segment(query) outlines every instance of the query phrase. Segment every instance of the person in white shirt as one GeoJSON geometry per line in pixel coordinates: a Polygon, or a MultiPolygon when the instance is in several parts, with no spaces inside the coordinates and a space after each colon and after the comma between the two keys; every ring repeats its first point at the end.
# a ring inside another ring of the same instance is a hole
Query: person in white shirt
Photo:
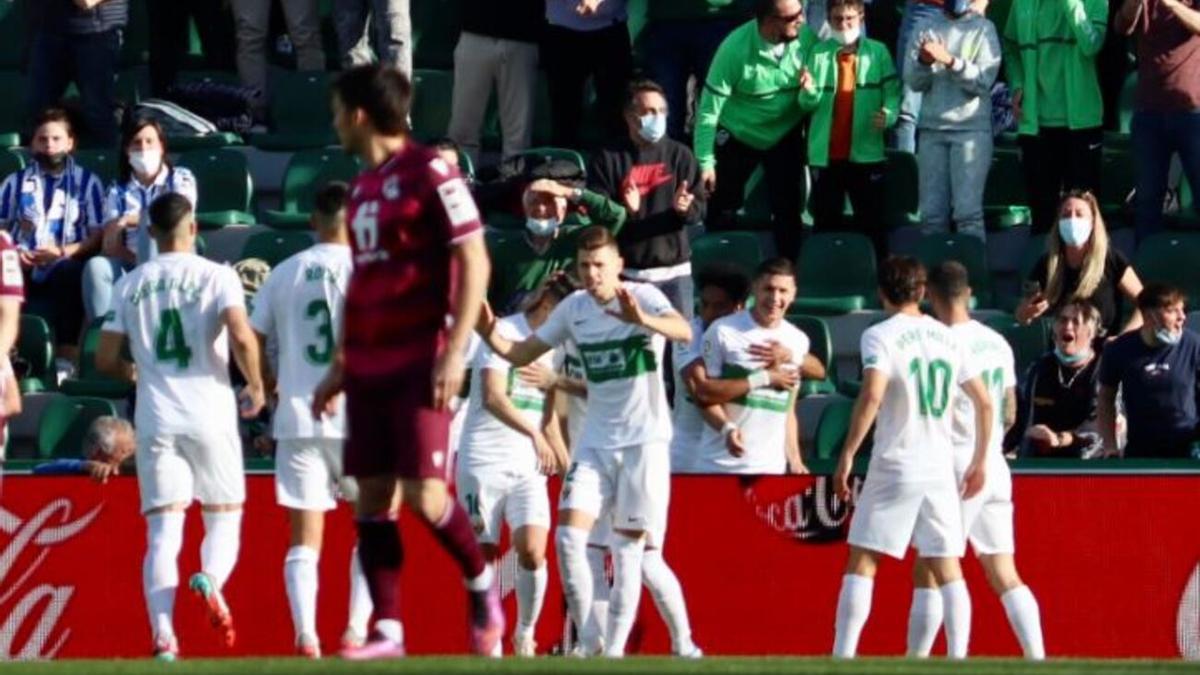
{"type": "Polygon", "coordinates": [[[874,581],[880,556],[903,559],[911,543],[937,580],[943,601],[948,652],[953,659],[966,657],[970,629],[970,601],[959,562],[965,550],[960,497],[971,498],[984,488],[993,417],[992,401],[977,364],[945,325],[921,313],[919,306],[926,288],[926,271],[919,261],[908,257],[890,257],[879,270],[879,295],[889,318],[864,332],[861,339],[863,379],[834,478],[835,493],[845,502],[852,498],[849,481],[855,455],[878,416],[868,474],[857,497],[848,536],[850,550],[837,605],[833,656],[853,657],[870,610],[874,581]],[[960,484],[955,474],[952,423],[961,388],[974,407],[975,447],[960,484]]]}
{"type": "Polygon", "coordinates": [[[157,657],[172,661],[179,651],[172,622],[174,598],[178,584],[177,558],[182,543],[185,511],[194,499],[201,502],[205,533],[200,549],[201,571],[192,576],[188,585],[204,603],[210,620],[230,647],[235,639],[232,618],[221,591],[237,560],[245,482],[237,413],[253,419],[265,404],[258,343],[246,313],[241,283],[232,269],[193,255],[196,225],[190,202],[180,194],[168,193],[150,204],[151,227],[161,255],[120,279],[114,292],[113,312],[102,328],[96,359],[97,369],[111,377],[138,383],[135,422],[138,437],[137,470],[142,510],[147,522],[147,550],[143,568],[143,584],[157,657]],[[231,387],[228,361],[230,349],[247,383],[238,401],[231,387]],[[133,364],[120,356],[127,342],[133,364]]]}
{"type": "Polygon", "coordinates": [[[556,543],[570,618],[581,627],[590,611],[593,579],[586,557],[588,534],[601,514],[611,514],[613,533],[610,544],[615,572],[607,628],[607,646],[585,636],[585,651],[613,657],[622,657],[639,601],[646,536],[665,529],[670,486],[669,465],[670,415],[661,368],[666,340],[691,341],[691,328],[659,290],[647,284],[620,282],[622,263],[614,236],[602,227],[591,226],[579,234],[577,256],[578,274],[585,288],[565,299],[531,337],[515,343],[495,333],[496,317],[485,304],[478,326],[480,334],[495,352],[517,366],[526,365],[559,344],[573,341],[579,350],[587,380],[588,408],[576,454],[562,486],[556,543]]]}
{"type": "MultiPolygon", "coordinates": [[[[311,394],[328,370],[342,326],[342,312],[347,287],[353,266],[346,224],[346,205],[349,189],[344,182],[330,182],[316,194],[311,222],[318,243],[278,264],[256,294],[251,321],[264,354],[269,343],[278,347],[274,374],[264,358],[264,379],[278,397],[273,420],[273,436],[277,443],[275,458],[276,499],[288,511],[291,537],[284,563],[284,578],[296,636],[296,653],[309,659],[321,656],[316,624],[319,558],[322,545],[325,512],[335,509],[338,497],[353,501],[356,485],[342,473],[342,445],[345,434],[344,408],[340,403],[334,415],[315,420],[310,413],[311,394]]],[[[347,627],[342,639],[343,645],[360,645],[366,638],[372,605],[355,548],[351,555],[350,605],[347,627]]]]}
{"type": "MultiPolygon", "coordinates": [[[[971,295],[966,267],[955,261],[948,261],[931,270],[929,277],[929,296],[935,316],[948,326],[977,368],[994,401],[1004,401],[997,407],[986,458],[987,480],[982,491],[962,504],[964,531],[984,570],[989,583],[1000,598],[1011,626],[1027,658],[1042,660],[1045,656],[1038,604],[1029,588],[1023,583],[1016,570],[1011,474],[1001,450],[1004,433],[1016,420],[1016,375],[1012,349],[999,333],[970,318],[968,307],[971,295]]],[[[943,616],[942,600],[937,579],[925,559],[919,558],[914,568],[914,594],[909,617],[908,655],[922,657],[929,655],[943,616]]],[[[972,458],[975,438],[974,418],[971,403],[959,396],[953,409],[954,466],[957,477],[962,480],[972,458]]]]}

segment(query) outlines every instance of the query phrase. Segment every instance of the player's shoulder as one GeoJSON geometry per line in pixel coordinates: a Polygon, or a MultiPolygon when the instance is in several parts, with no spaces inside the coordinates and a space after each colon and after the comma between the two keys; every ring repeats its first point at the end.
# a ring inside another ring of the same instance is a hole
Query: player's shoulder
{"type": "Polygon", "coordinates": [[[516,336],[522,336],[528,333],[529,325],[523,314],[519,312],[498,318],[496,324],[496,330],[506,337],[512,339],[516,336]]]}
{"type": "Polygon", "coordinates": [[[706,336],[711,336],[716,338],[731,331],[738,332],[744,330],[745,325],[742,320],[745,310],[741,310],[718,318],[711,323],[705,332],[706,336]]]}
{"type": "Polygon", "coordinates": [[[783,341],[794,347],[802,347],[806,351],[809,349],[811,342],[807,334],[797,326],[785,319],[777,329],[783,338],[783,341]]]}
{"type": "Polygon", "coordinates": [[[622,282],[625,289],[631,292],[634,296],[640,300],[667,300],[666,295],[657,287],[651,283],[631,281],[622,282]]]}

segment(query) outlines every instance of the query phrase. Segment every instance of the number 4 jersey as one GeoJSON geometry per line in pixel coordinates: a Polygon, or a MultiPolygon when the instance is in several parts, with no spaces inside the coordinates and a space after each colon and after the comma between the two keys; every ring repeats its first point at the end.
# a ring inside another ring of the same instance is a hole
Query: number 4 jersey
{"type": "Polygon", "coordinates": [[[343,307],[352,267],[350,247],[342,244],[318,244],[287,259],[274,269],[255,297],[252,325],[255,331],[266,336],[276,336],[280,354],[277,365],[279,402],[274,419],[274,435],[276,439],[322,438],[339,439],[344,437],[344,407],[340,406],[336,416],[314,421],[309,410],[314,390],[325,375],[333,358],[341,328],[343,307]]]}
{"type": "Polygon", "coordinates": [[[221,315],[229,308],[245,308],[242,284],[233,270],[190,253],[167,253],[143,264],[117,282],[114,291],[113,311],[102,330],[127,336],[132,356],[137,366],[137,400],[135,423],[140,437],[150,434],[185,434],[218,429],[236,433],[237,419],[236,399],[230,384],[228,335],[221,315]]]}

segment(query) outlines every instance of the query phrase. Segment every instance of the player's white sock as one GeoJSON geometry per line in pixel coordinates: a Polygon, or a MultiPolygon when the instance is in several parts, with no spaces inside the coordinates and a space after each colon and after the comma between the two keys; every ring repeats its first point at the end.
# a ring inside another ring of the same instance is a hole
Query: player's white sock
{"type": "Polygon", "coordinates": [[[375,629],[377,633],[385,639],[389,640],[396,643],[402,643],[404,635],[403,630],[403,626],[400,621],[392,619],[380,619],[375,624],[375,629]]]}
{"type": "Polygon", "coordinates": [[[967,656],[970,634],[972,608],[970,597],[964,580],[960,579],[940,586],[944,611],[944,625],[947,648],[947,657],[954,659],[961,659],[967,656]]]}
{"type": "Polygon", "coordinates": [[[234,511],[203,511],[202,516],[205,528],[205,534],[200,547],[202,570],[213,578],[218,588],[223,588],[234,567],[239,553],[242,509],[234,511]]]}
{"type": "Polygon", "coordinates": [[[610,597],[609,616],[607,621],[605,656],[612,657],[620,657],[624,655],[625,646],[636,616],[642,588],[642,561],[645,551],[645,542],[643,537],[634,538],[615,533],[610,542],[610,547],[613,563],[613,584],[610,597]]]}
{"type": "Polygon", "coordinates": [[[351,551],[348,626],[357,636],[366,637],[368,632],[368,624],[373,608],[368,585],[364,576],[358,554],[358,549],[356,545],[351,551]]]}
{"type": "Polygon", "coordinates": [[[873,590],[873,578],[854,574],[844,574],[836,612],[835,637],[833,656],[843,658],[851,658],[855,656],[861,633],[870,613],[873,590]]]}
{"type": "Polygon", "coordinates": [[[153,638],[158,639],[169,639],[174,637],[172,617],[174,601],[179,581],[177,558],[182,546],[185,515],[182,511],[156,513],[146,516],[147,528],[147,548],[143,564],[143,587],[153,638]]]}
{"type": "Polygon", "coordinates": [[[297,639],[301,636],[316,637],[316,611],[318,587],[318,569],[319,551],[306,546],[293,546],[287,550],[284,566],[285,585],[297,639]]]}
{"type": "Polygon", "coordinates": [[[671,636],[673,654],[687,654],[694,651],[688,614],[681,586],[676,575],[666,562],[660,549],[647,549],[644,554],[642,565],[642,578],[669,630],[671,636]]]}
{"type": "Polygon", "coordinates": [[[546,591],[548,575],[544,561],[537,569],[533,570],[526,569],[518,564],[517,568],[515,584],[517,596],[517,607],[518,621],[515,636],[524,639],[532,636],[543,605],[546,591]]]}
{"type": "Polygon", "coordinates": [[[555,534],[557,557],[569,616],[580,631],[579,639],[585,650],[592,651],[597,647],[597,636],[586,630],[588,616],[590,612],[593,592],[593,579],[587,563],[587,547],[588,531],[578,528],[561,525],[556,528],[555,534]]]}
{"type": "Polygon", "coordinates": [[[907,649],[907,656],[924,658],[930,655],[934,641],[943,619],[943,605],[940,591],[935,588],[918,588],[914,589],[908,624],[907,649]]]}
{"type": "Polygon", "coordinates": [[[607,548],[589,544],[587,548],[587,560],[592,577],[593,589],[591,609],[587,618],[587,625],[584,630],[584,634],[595,635],[601,643],[607,638],[606,631],[607,627],[609,603],[611,589],[606,568],[607,548]]]}
{"type": "Polygon", "coordinates": [[[1045,655],[1038,603],[1028,586],[1022,585],[1007,592],[1000,597],[1012,629],[1023,649],[1026,658],[1038,660],[1044,659],[1045,655]]]}

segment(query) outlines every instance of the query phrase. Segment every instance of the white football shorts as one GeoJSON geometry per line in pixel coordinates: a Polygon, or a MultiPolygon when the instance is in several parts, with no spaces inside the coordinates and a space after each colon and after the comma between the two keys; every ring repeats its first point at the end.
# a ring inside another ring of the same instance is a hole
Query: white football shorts
{"type": "Polygon", "coordinates": [[[962,521],[962,504],[956,484],[950,476],[946,480],[898,481],[869,472],[856,502],[848,537],[851,545],[900,559],[904,558],[910,542],[921,557],[961,557],[965,550],[965,539],[962,521]]]}
{"type": "Polygon", "coordinates": [[[667,443],[650,443],[611,449],[599,449],[587,446],[578,448],[571,467],[564,479],[559,499],[559,510],[579,510],[600,520],[601,515],[610,520],[612,530],[640,530],[648,533],[651,544],[661,545],[664,536],[670,489],[670,457],[667,443]]]}
{"type": "Polygon", "coordinates": [[[551,518],[546,476],[539,474],[520,473],[492,468],[469,468],[460,464],[457,470],[456,483],[457,498],[467,511],[480,544],[499,545],[503,525],[507,523],[510,533],[522,527],[533,526],[549,529],[551,518]]]}
{"type": "Polygon", "coordinates": [[[188,505],[195,499],[205,505],[240,504],[245,501],[245,477],[240,438],[236,431],[207,430],[188,434],[144,433],[138,435],[136,463],[142,513],[176,503],[188,505]]]}
{"type": "Polygon", "coordinates": [[[963,524],[971,547],[976,555],[1015,554],[1015,541],[1013,521],[1014,509],[1012,498],[1012,480],[1007,465],[988,465],[984,487],[980,494],[962,503],[963,524]]]}
{"type": "Polygon", "coordinates": [[[275,459],[275,480],[277,503],[286,508],[310,511],[328,511],[336,508],[338,497],[350,502],[356,499],[357,487],[353,479],[343,475],[342,460],[344,440],[340,439],[307,438],[303,439],[285,439],[278,441],[275,459]]]}

